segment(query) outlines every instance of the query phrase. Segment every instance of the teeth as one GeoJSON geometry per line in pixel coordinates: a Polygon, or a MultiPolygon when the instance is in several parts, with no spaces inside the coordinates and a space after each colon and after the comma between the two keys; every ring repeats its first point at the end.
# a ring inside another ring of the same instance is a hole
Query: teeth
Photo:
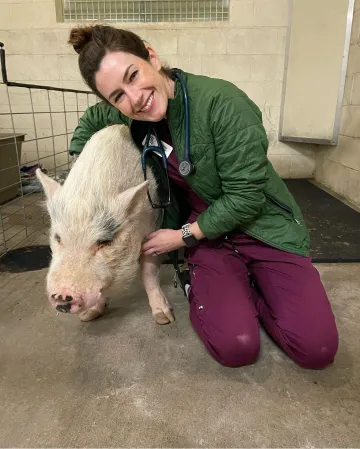
{"type": "Polygon", "coordinates": [[[155,94],[151,94],[151,96],[150,96],[148,101],[144,108],[140,111],[145,112],[146,112],[149,108],[152,102],[154,95],[155,94]]]}

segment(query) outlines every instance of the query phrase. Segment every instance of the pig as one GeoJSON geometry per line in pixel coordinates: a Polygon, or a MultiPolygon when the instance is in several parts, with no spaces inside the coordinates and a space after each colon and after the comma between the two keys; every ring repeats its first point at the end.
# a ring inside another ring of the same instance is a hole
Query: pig
{"type": "Polygon", "coordinates": [[[126,125],[112,125],[97,132],[89,139],[70,171],[62,186],[37,168],[36,175],[42,185],[45,195],[44,205],[50,217],[50,244],[52,256],[46,279],[47,296],[52,306],[59,311],[79,314],[80,321],[91,321],[102,315],[108,298],[114,294],[121,294],[136,279],[139,273],[148,298],[153,317],[158,324],[165,324],[174,321],[173,309],[161,288],[159,277],[160,257],[141,255],[141,247],[148,234],[159,229],[163,215],[160,209],[156,209],[151,206],[148,196],[148,191],[154,201],[159,201],[155,177],[149,168],[145,181],[141,163],[140,153],[131,137],[129,129],[126,125]]]}

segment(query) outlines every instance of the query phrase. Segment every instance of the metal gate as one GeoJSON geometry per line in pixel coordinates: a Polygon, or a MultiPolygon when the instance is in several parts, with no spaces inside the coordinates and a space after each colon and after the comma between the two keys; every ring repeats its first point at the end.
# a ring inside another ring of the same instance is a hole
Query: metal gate
{"type": "Polygon", "coordinates": [[[34,172],[39,166],[51,177],[62,183],[70,170],[72,161],[68,151],[69,145],[73,132],[86,108],[99,101],[98,97],[89,91],[78,90],[13,82],[9,81],[7,75],[4,44],[0,43],[0,49],[2,82],[0,82],[0,258],[13,249],[33,244],[48,244],[47,234],[49,218],[42,205],[44,194],[34,172]]]}

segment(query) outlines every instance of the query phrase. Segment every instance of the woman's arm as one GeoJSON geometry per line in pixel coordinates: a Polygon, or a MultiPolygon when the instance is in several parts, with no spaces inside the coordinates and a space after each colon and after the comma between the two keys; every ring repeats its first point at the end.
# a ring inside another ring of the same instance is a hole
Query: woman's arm
{"type": "Polygon", "coordinates": [[[265,201],[265,197],[263,191],[268,179],[268,163],[267,154],[268,142],[267,135],[261,120],[261,112],[253,102],[234,86],[230,86],[226,93],[222,92],[215,97],[210,112],[209,120],[216,149],[215,160],[216,166],[214,167],[221,179],[223,195],[210,205],[206,211],[199,215],[197,222],[198,227],[207,238],[213,239],[250,222],[258,215],[265,201]]]}
{"type": "Polygon", "coordinates": [[[80,154],[87,141],[92,137],[92,135],[109,125],[115,123],[128,125],[128,119],[115,108],[103,102],[101,102],[87,108],[80,119],[78,124],[74,131],[70,144],[69,151],[70,155],[80,154]]]}

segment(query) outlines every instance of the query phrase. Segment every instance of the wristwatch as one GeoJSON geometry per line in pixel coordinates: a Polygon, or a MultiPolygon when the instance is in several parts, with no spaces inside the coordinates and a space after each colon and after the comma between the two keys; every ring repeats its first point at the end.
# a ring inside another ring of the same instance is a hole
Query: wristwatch
{"type": "Polygon", "coordinates": [[[189,223],[182,226],[182,238],[187,247],[192,247],[198,244],[198,240],[195,237],[191,232],[189,228],[189,223]]]}

